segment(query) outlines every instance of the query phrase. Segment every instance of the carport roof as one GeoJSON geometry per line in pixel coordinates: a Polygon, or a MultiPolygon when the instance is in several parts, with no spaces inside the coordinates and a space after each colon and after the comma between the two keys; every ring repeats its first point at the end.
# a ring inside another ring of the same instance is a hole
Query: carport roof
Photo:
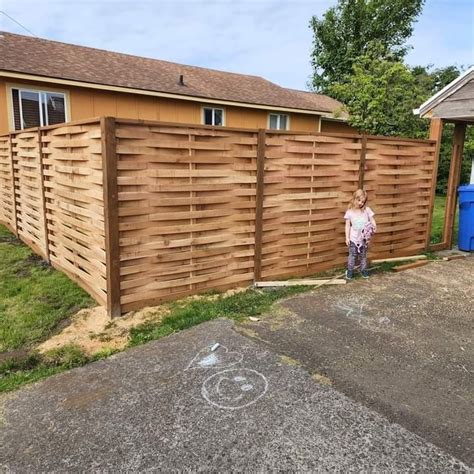
{"type": "Polygon", "coordinates": [[[467,70],[457,78],[422,104],[419,108],[412,111],[421,117],[438,118],[456,121],[474,122],[474,66],[467,70]]]}

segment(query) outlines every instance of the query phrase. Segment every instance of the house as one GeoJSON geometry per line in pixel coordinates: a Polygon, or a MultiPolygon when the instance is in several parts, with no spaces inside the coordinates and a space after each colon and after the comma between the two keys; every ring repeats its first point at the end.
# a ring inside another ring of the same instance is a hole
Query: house
{"type": "Polygon", "coordinates": [[[226,72],[179,64],[3,32],[0,36],[0,134],[15,130],[107,115],[128,118],[243,128],[262,128],[310,132],[333,132],[356,133],[346,122],[346,116],[341,111],[342,104],[328,96],[284,88],[260,77],[226,72]]]}

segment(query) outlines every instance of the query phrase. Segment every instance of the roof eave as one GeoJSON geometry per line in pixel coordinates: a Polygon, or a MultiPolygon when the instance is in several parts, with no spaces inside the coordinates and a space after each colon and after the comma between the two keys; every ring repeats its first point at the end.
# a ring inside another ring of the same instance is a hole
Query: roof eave
{"type": "Polygon", "coordinates": [[[422,104],[420,106],[418,109],[413,109],[413,114],[418,115],[422,118],[426,117],[429,112],[436,106],[441,102],[465,85],[465,83],[469,81],[471,74],[474,78],[474,65],[468,69],[462,74],[422,104]]]}
{"type": "Polygon", "coordinates": [[[194,96],[132,88],[121,86],[116,86],[91,82],[57,78],[49,76],[43,76],[35,74],[14,71],[0,70],[0,76],[2,76],[14,79],[19,79],[73,86],[135,94],[177,99],[195,102],[209,103],[259,109],[264,109],[274,111],[293,112],[311,115],[326,116],[333,114],[328,111],[294,108],[264,104],[259,104],[242,102],[198,96],[194,96]]]}

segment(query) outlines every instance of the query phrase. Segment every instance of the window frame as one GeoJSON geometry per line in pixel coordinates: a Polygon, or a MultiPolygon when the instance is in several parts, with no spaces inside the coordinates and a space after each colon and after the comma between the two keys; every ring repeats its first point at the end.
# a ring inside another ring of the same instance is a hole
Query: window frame
{"type": "Polygon", "coordinates": [[[70,110],[70,104],[69,91],[60,89],[45,87],[39,87],[22,84],[7,84],[7,96],[9,125],[11,131],[18,131],[25,130],[25,128],[15,129],[15,119],[13,103],[13,90],[18,90],[18,102],[20,117],[20,125],[23,126],[23,114],[21,100],[21,92],[27,92],[34,93],[39,95],[39,105],[40,127],[49,125],[44,123],[44,117],[42,103],[43,105],[43,99],[46,94],[56,94],[62,96],[64,101],[64,110],[65,122],[69,122],[71,117],[70,110]]]}
{"type": "Polygon", "coordinates": [[[201,118],[201,122],[203,125],[212,126],[218,127],[225,126],[226,122],[226,117],[225,108],[213,106],[214,105],[203,105],[202,108],[201,118]],[[205,114],[206,110],[212,110],[212,120],[214,123],[215,115],[215,110],[220,110],[222,113],[222,124],[220,125],[208,124],[205,123],[205,114]]]}
{"type": "Polygon", "coordinates": [[[286,131],[290,130],[290,114],[286,113],[270,112],[268,114],[268,129],[271,130],[279,130],[286,131]],[[277,119],[278,128],[271,128],[271,117],[276,115],[277,119]],[[286,116],[286,128],[280,128],[281,116],[286,116]]]}

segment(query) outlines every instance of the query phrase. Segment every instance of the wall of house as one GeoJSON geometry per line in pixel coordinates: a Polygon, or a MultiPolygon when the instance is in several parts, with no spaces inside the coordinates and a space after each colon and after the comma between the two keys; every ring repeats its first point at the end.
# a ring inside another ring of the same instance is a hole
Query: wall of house
{"type": "Polygon", "coordinates": [[[335,121],[322,119],[321,128],[321,132],[326,133],[342,133],[356,134],[359,132],[355,128],[351,126],[344,122],[335,121]]]}
{"type": "MultiPolygon", "coordinates": [[[[57,85],[30,81],[0,80],[0,134],[8,132],[11,127],[11,119],[8,114],[9,103],[7,99],[7,84],[23,85],[48,90],[67,92],[68,96],[71,120],[80,120],[107,115],[125,118],[196,124],[202,124],[202,105],[212,105],[212,102],[194,102],[125,93],[57,85]]],[[[268,111],[234,106],[215,106],[225,108],[225,125],[229,127],[242,128],[268,128],[268,111]]],[[[290,131],[313,132],[319,131],[319,116],[306,114],[290,113],[290,131]]]]}
{"type": "Polygon", "coordinates": [[[0,134],[8,132],[10,127],[9,128],[8,116],[6,90],[5,82],[0,79],[0,134]]]}

